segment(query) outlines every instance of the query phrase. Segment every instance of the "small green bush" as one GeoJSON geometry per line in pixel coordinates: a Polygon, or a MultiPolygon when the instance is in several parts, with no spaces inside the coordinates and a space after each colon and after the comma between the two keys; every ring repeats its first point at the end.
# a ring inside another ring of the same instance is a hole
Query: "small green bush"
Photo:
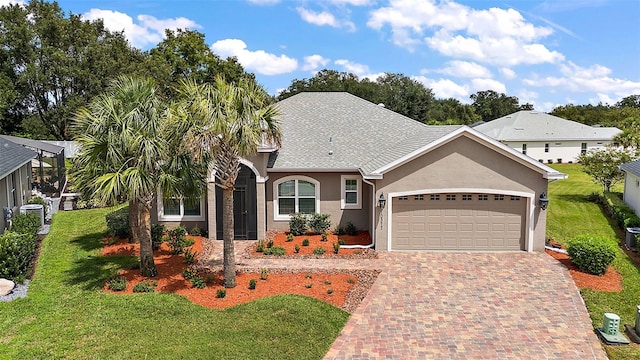
{"type": "Polygon", "coordinates": [[[355,225],[351,222],[347,222],[344,230],[347,235],[357,235],[357,229],[355,225]]]}
{"type": "Polygon", "coordinates": [[[328,235],[326,233],[322,233],[321,237],[321,241],[324,242],[328,241],[328,235]]]}
{"type": "Polygon", "coordinates": [[[190,249],[188,249],[184,251],[184,260],[186,264],[190,265],[194,264],[199,254],[199,253],[190,249]]]}
{"type": "Polygon", "coordinates": [[[27,203],[30,204],[36,204],[43,205],[44,212],[44,216],[46,217],[48,213],[48,205],[46,201],[46,200],[39,196],[35,196],[31,198],[30,198],[27,203]]]}
{"type": "Polygon", "coordinates": [[[312,213],[308,221],[309,228],[315,233],[318,234],[324,233],[326,231],[331,227],[331,223],[329,219],[330,215],[328,214],[312,213]]]}
{"type": "Polygon", "coordinates": [[[263,254],[266,255],[276,255],[280,256],[285,255],[285,249],[282,247],[272,247],[270,248],[264,249],[263,254]]]}
{"type": "Polygon", "coordinates": [[[341,245],[345,245],[345,240],[341,239],[338,239],[338,244],[341,245]]]}
{"type": "Polygon", "coordinates": [[[256,246],[256,252],[264,252],[264,242],[263,240],[259,240],[256,246]]]}
{"type": "Polygon", "coordinates": [[[113,236],[116,236],[120,238],[127,238],[130,236],[129,219],[129,210],[128,206],[119,209],[115,211],[109,213],[105,215],[106,222],[109,233],[113,236]]]}
{"type": "Polygon", "coordinates": [[[197,236],[202,236],[203,234],[203,230],[196,225],[189,232],[190,235],[197,236]]]}
{"type": "Polygon", "coordinates": [[[327,289],[327,294],[331,295],[334,291],[332,290],[334,289],[327,289]]]}
{"type": "Polygon", "coordinates": [[[218,289],[216,292],[216,298],[225,298],[226,296],[226,289],[218,289]]]}
{"type": "Polygon", "coordinates": [[[295,236],[303,235],[306,231],[308,227],[308,223],[307,216],[301,213],[290,214],[290,219],[289,224],[290,232],[295,236]]]}
{"type": "Polygon", "coordinates": [[[171,254],[177,255],[183,253],[185,247],[193,245],[193,240],[187,239],[186,236],[187,232],[186,228],[182,226],[179,226],[175,228],[168,231],[169,238],[168,243],[171,249],[171,254]]]}
{"type": "Polygon", "coordinates": [[[331,281],[327,280],[325,280],[324,283],[326,285],[331,285],[331,281]]]}
{"type": "Polygon", "coordinates": [[[633,224],[640,221],[633,210],[623,201],[619,193],[606,192],[601,195],[601,199],[599,202],[603,207],[606,213],[615,220],[617,224],[620,228],[624,228],[626,224],[633,224]]]}
{"type": "Polygon", "coordinates": [[[300,251],[300,246],[296,244],[294,248],[294,252],[297,253],[301,252],[300,251]]]}
{"type": "Polygon", "coordinates": [[[133,288],[133,292],[136,293],[147,293],[154,292],[157,285],[157,282],[148,280],[144,280],[136,284],[133,288]]]}
{"type": "Polygon", "coordinates": [[[274,244],[273,240],[268,240],[266,243],[266,248],[272,248],[274,244]]]}
{"type": "Polygon", "coordinates": [[[193,287],[200,289],[204,289],[206,287],[206,283],[204,278],[198,275],[196,275],[190,279],[192,286],[193,287]]]}
{"type": "Polygon", "coordinates": [[[152,224],[151,227],[151,232],[152,244],[153,250],[157,250],[160,248],[161,244],[163,241],[163,236],[166,230],[166,226],[159,224],[152,224]]]}
{"type": "Polygon", "coordinates": [[[117,276],[108,280],[108,289],[114,291],[123,291],[126,289],[127,285],[127,281],[125,277],[121,276],[117,276]]]}
{"type": "Polygon", "coordinates": [[[294,235],[292,233],[288,233],[286,237],[286,242],[292,242],[294,239],[294,235]]]}
{"type": "Polygon", "coordinates": [[[13,217],[11,226],[10,231],[21,234],[27,234],[37,236],[37,233],[40,227],[40,220],[39,216],[31,212],[26,213],[22,213],[18,214],[13,217]]]}
{"type": "Polygon", "coordinates": [[[602,275],[606,272],[607,267],[612,263],[615,258],[615,249],[609,243],[608,239],[596,236],[582,235],[575,238],[569,242],[567,250],[572,262],[581,270],[591,274],[602,275]]]}
{"type": "Polygon", "coordinates": [[[337,226],[333,232],[333,234],[338,235],[338,236],[346,234],[344,227],[340,226],[337,226]]]}
{"type": "Polygon", "coordinates": [[[10,231],[7,231],[0,236],[0,278],[6,278],[18,283],[24,282],[31,269],[31,265],[37,249],[38,239],[34,234],[21,234],[10,231]]]}
{"type": "Polygon", "coordinates": [[[340,244],[338,243],[333,243],[333,250],[335,254],[338,254],[340,248],[340,244]]]}
{"type": "Polygon", "coordinates": [[[262,268],[260,274],[260,279],[263,280],[267,280],[267,279],[269,275],[269,270],[266,268],[262,268]]]}
{"type": "Polygon", "coordinates": [[[185,280],[190,280],[196,276],[198,276],[196,271],[195,271],[191,269],[187,269],[183,270],[182,274],[185,280]]]}
{"type": "Polygon", "coordinates": [[[256,288],[257,284],[257,280],[253,279],[251,279],[250,278],[248,287],[250,290],[254,290],[256,288]]]}
{"type": "Polygon", "coordinates": [[[321,247],[320,247],[313,249],[313,253],[316,255],[323,255],[325,253],[325,249],[321,247]]]}
{"type": "Polygon", "coordinates": [[[348,284],[349,283],[350,284],[354,284],[355,282],[355,280],[351,278],[350,278],[346,280],[348,284]]]}
{"type": "Polygon", "coordinates": [[[308,240],[310,239],[307,238],[303,239],[302,244],[302,246],[309,246],[310,241],[308,240]]]}

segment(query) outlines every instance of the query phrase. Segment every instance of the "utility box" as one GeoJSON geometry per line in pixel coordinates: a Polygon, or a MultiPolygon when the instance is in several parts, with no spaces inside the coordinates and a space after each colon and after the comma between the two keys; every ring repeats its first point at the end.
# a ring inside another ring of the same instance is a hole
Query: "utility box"
{"type": "Polygon", "coordinates": [[[607,334],[610,335],[616,335],[618,332],[618,330],[620,322],[620,318],[618,315],[611,313],[605,313],[604,315],[602,331],[607,334]]]}
{"type": "Polygon", "coordinates": [[[636,227],[628,227],[630,228],[626,228],[626,239],[625,244],[627,249],[633,251],[637,251],[637,235],[640,234],[640,228],[636,227]]]}
{"type": "Polygon", "coordinates": [[[39,218],[40,222],[40,225],[41,229],[44,225],[45,221],[44,208],[44,206],[40,204],[28,204],[20,207],[20,212],[21,214],[32,213],[36,214],[39,218]]]}

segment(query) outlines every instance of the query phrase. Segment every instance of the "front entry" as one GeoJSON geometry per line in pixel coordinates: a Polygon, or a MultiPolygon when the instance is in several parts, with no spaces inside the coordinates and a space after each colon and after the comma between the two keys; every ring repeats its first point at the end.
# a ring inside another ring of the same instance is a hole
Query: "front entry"
{"type": "MultiPolygon", "coordinates": [[[[252,170],[245,165],[241,165],[240,171],[236,180],[234,188],[234,197],[233,201],[234,207],[234,232],[235,240],[257,239],[257,207],[256,184],[256,177],[252,170]]],[[[217,239],[223,239],[223,220],[222,201],[223,191],[218,187],[216,187],[216,233],[217,239]]]]}

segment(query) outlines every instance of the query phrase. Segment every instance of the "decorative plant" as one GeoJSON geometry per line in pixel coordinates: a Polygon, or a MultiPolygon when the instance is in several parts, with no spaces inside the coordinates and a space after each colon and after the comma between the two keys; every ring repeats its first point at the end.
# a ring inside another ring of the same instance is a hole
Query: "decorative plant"
{"type": "Polygon", "coordinates": [[[325,233],[327,232],[321,234],[321,241],[324,242],[328,241],[328,235],[325,233]]]}
{"type": "Polygon", "coordinates": [[[331,295],[333,293],[333,289],[327,289],[327,294],[331,295]]]}
{"type": "Polygon", "coordinates": [[[282,247],[274,247],[270,248],[264,249],[263,254],[266,255],[278,255],[280,256],[285,255],[285,249],[282,247]]]}
{"type": "Polygon", "coordinates": [[[300,251],[300,246],[296,244],[294,248],[294,252],[297,253],[301,252],[300,251]]]}
{"type": "Polygon", "coordinates": [[[160,248],[161,244],[163,241],[163,237],[166,230],[166,226],[159,224],[152,224],[151,227],[151,232],[152,244],[153,250],[157,250],[160,248]]]}
{"type": "Polygon", "coordinates": [[[340,247],[339,243],[333,243],[333,250],[335,254],[338,254],[340,247]]]}
{"type": "Polygon", "coordinates": [[[321,255],[325,253],[325,249],[321,247],[320,247],[313,249],[313,253],[316,255],[321,255]]]}
{"type": "Polygon", "coordinates": [[[308,225],[307,226],[308,221],[306,215],[301,213],[295,213],[290,215],[290,219],[289,224],[290,232],[295,236],[303,235],[306,232],[308,225]]]}
{"type": "Polygon", "coordinates": [[[256,252],[263,252],[264,250],[264,242],[263,240],[259,240],[256,246],[256,252]]]}
{"type": "Polygon", "coordinates": [[[339,245],[345,245],[345,240],[343,239],[339,239],[338,242],[339,245]]]}
{"type": "Polygon", "coordinates": [[[345,226],[344,230],[347,235],[357,235],[357,229],[355,225],[351,222],[347,222],[345,226]]]}
{"type": "Polygon", "coordinates": [[[266,248],[272,248],[274,244],[273,240],[268,240],[266,243],[266,248]]]}
{"type": "Polygon", "coordinates": [[[329,219],[330,215],[326,214],[312,213],[308,221],[309,228],[315,233],[319,234],[323,233],[329,229],[331,225],[331,223],[329,219]]]}
{"type": "Polygon", "coordinates": [[[194,264],[199,254],[199,253],[190,249],[186,249],[184,253],[184,260],[186,264],[190,265],[194,264]]]}
{"type": "Polygon", "coordinates": [[[109,290],[116,291],[121,291],[125,290],[127,285],[127,281],[125,277],[121,276],[117,276],[112,278],[108,281],[108,286],[109,290]]]}
{"type": "Polygon", "coordinates": [[[303,246],[309,246],[309,240],[310,239],[306,238],[304,240],[303,238],[302,245],[303,246]]]}
{"type": "Polygon", "coordinates": [[[267,279],[269,275],[269,270],[266,268],[262,268],[260,274],[260,279],[263,280],[267,280],[267,279]]]}
{"type": "Polygon", "coordinates": [[[157,282],[148,280],[144,280],[136,284],[133,288],[133,292],[136,293],[143,293],[154,292],[157,285],[157,282]]]}
{"type": "Polygon", "coordinates": [[[218,289],[216,292],[216,298],[225,298],[226,296],[226,289],[218,289]]]}
{"type": "Polygon", "coordinates": [[[255,289],[257,285],[257,281],[254,279],[250,279],[249,282],[248,288],[251,290],[254,290],[255,289]]]}
{"type": "Polygon", "coordinates": [[[292,233],[288,233],[286,237],[286,242],[292,242],[294,239],[294,235],[292,233]]]}
{"type": "Polygon", "coordinates": [[[190,279],[192,286],[193,287],[201,289],[203,289],[206,287],[206,283],[204,278],[198,275],[196,275],[190,279]]]}

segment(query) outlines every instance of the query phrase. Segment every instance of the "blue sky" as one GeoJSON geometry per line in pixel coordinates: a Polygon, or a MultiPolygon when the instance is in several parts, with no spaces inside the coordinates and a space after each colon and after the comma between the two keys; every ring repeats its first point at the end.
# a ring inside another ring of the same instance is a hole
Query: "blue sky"
{"type": "MultiPolygon", "coordinates": [[[[469,95],[489,89],[519,98],[521,103],[530,102],[540,111],[551,111],[555,105],[613,103],[626,96],[640,92],[640,0],[529,0],[475,1],[396,0],[388,1],[366,0],[319,0],[133,1],[60,0],[59,4],[64,10],[79,14],[89,19],[102,18],[111,30],[123,30],[132,44],[142,49],[148,49],[161,41],[164,28],[189,28],[203,32],[213,51],[222,56],[237,56],[241,64],[249,71],[273,94],[288,86],[292,80],[310,77],[323,68],[352,72],[361,77],[375,78],[384,72],[402,73],[424,83],[439,98],[456,98],[465,103],[470,103],[469,95]]],[[[4,4],[14,0],[0,0],[4,4]]]]}

